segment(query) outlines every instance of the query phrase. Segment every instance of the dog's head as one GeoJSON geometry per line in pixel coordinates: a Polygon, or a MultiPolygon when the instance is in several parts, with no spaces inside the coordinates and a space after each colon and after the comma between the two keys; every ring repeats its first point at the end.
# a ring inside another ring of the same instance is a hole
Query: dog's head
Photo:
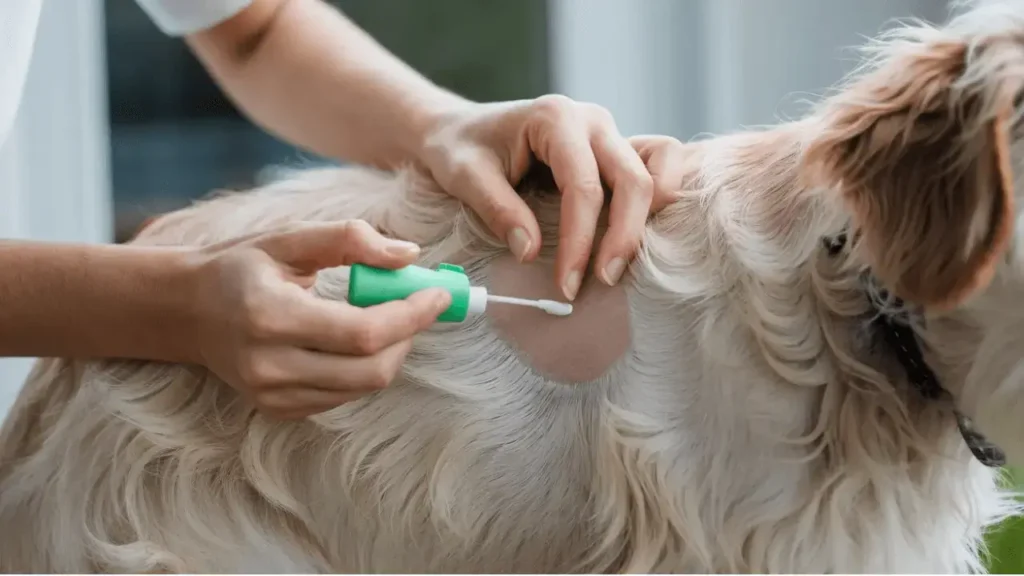
{"type": "Polygon", "coordinates": [[[955,392],[963,410],[1018,463],[1024,462],[1024,415],[1008,412],[1017,403],[1024,405],[1024,225],[1024,180],[1018,182],[1024,162],[1024,0],[974,2],[944,27],[920,25],[900,27],[871,46],[869,63],[823,105],[814,118],[815,128],[804,151],[803,170],[811,185],[841,196],[850,218],[856,256],[891,292],[924,310],[927,317],[968,319],[958,326],[971,327],[973,341],[950,347],[960,358],[955,392]]]}
{"type": "Polygon", "coordinates": [[[1012,246],[1018,210],[1024,203],[1015,201],[1014,168],[1022,159],[1021,97],[1024,92],[1024,0],[991,2],[974,7],[942,28],[908,26],[895,30],[872,46],[870,62],[836,95],[824,103],[814,137],[805,151],[805,167],[813,183],[838,191],[846,202],[861,248],[874,274],[899,296],[928,308],[951,309],[987,288],[1012,246]]]}

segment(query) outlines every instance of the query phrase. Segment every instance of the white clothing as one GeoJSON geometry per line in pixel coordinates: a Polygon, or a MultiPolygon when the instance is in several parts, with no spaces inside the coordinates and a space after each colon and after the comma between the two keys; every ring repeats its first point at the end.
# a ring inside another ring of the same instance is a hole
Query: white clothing
{"type": "MultiPolygon", "coordinates": [[[[13,124],[22,95],[33,48],[42,4],[42,0],[0,0],[0,147],[4,144],[13,124]]],[[[209,28],[231,17],[250,5],[253,0],[135,0],[163,32],[171,36],[182,36],[209,28]]]]}
{"type": "Polygon", "coordinates": [[[238,13],[251,4],[253,0],[135,0],[164,33],[171,36],[183,36],[209,28],[225,20],[238,13]]]}

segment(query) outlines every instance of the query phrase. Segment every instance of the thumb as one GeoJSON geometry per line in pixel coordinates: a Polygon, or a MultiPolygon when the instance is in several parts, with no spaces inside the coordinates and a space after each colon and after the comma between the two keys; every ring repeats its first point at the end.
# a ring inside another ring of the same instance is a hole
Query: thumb
{"type": "Polygon", "coordinates": [[[386,238],[363,220],[348,220],[334,223],[299,223],[279,232],[271,232],[256,239],[256,245],[277,261],[305,273],[313,273],[322,269],[359,263],[382,268],[398,268],[411,264],[420,253],[420,248],[414,243],[386,238]]]}

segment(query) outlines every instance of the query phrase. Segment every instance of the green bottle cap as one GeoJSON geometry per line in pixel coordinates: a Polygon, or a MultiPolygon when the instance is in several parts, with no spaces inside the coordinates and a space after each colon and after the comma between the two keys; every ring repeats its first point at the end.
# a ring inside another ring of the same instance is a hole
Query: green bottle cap
{"type": "Polygon", "coordinates": [[[442,263],[434,270],[417,266],[409,266],[395,270],[383,269],[360,264],[351,265],[349,280],[348,297],[349,304],[359,307],[367,307],[405,298],[416,292],[430,288],[444,288],[451,294],[452,302],[448,309],[438,317],[438,322],[461,322],[470,317],[481,313],[486,309],[487,293],[485,288],[471,286],[469,279],[462,267],[456,265],[442,263]]]}

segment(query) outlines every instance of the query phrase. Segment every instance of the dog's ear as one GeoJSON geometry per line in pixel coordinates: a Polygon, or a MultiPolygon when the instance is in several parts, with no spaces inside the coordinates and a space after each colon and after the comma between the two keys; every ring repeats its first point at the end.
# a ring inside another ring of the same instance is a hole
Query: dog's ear
{"type": "Polygon", "coordinates": [[[1009,132],[1015,119],[1015,105],[1024,83],[1024,51],[1020,39],[1007,34],[970,38],[922,28],[920,37],[891,39],[878,46],[878,63],[854,78],[844,89],[825,102],[804,155],[803,173],[809,184],[840,192],[850,213],[857,243],[873,273],[897,296],[930,308],[949,309],[988,285],[1013,232],[1014,204],[1009,132]]]}

